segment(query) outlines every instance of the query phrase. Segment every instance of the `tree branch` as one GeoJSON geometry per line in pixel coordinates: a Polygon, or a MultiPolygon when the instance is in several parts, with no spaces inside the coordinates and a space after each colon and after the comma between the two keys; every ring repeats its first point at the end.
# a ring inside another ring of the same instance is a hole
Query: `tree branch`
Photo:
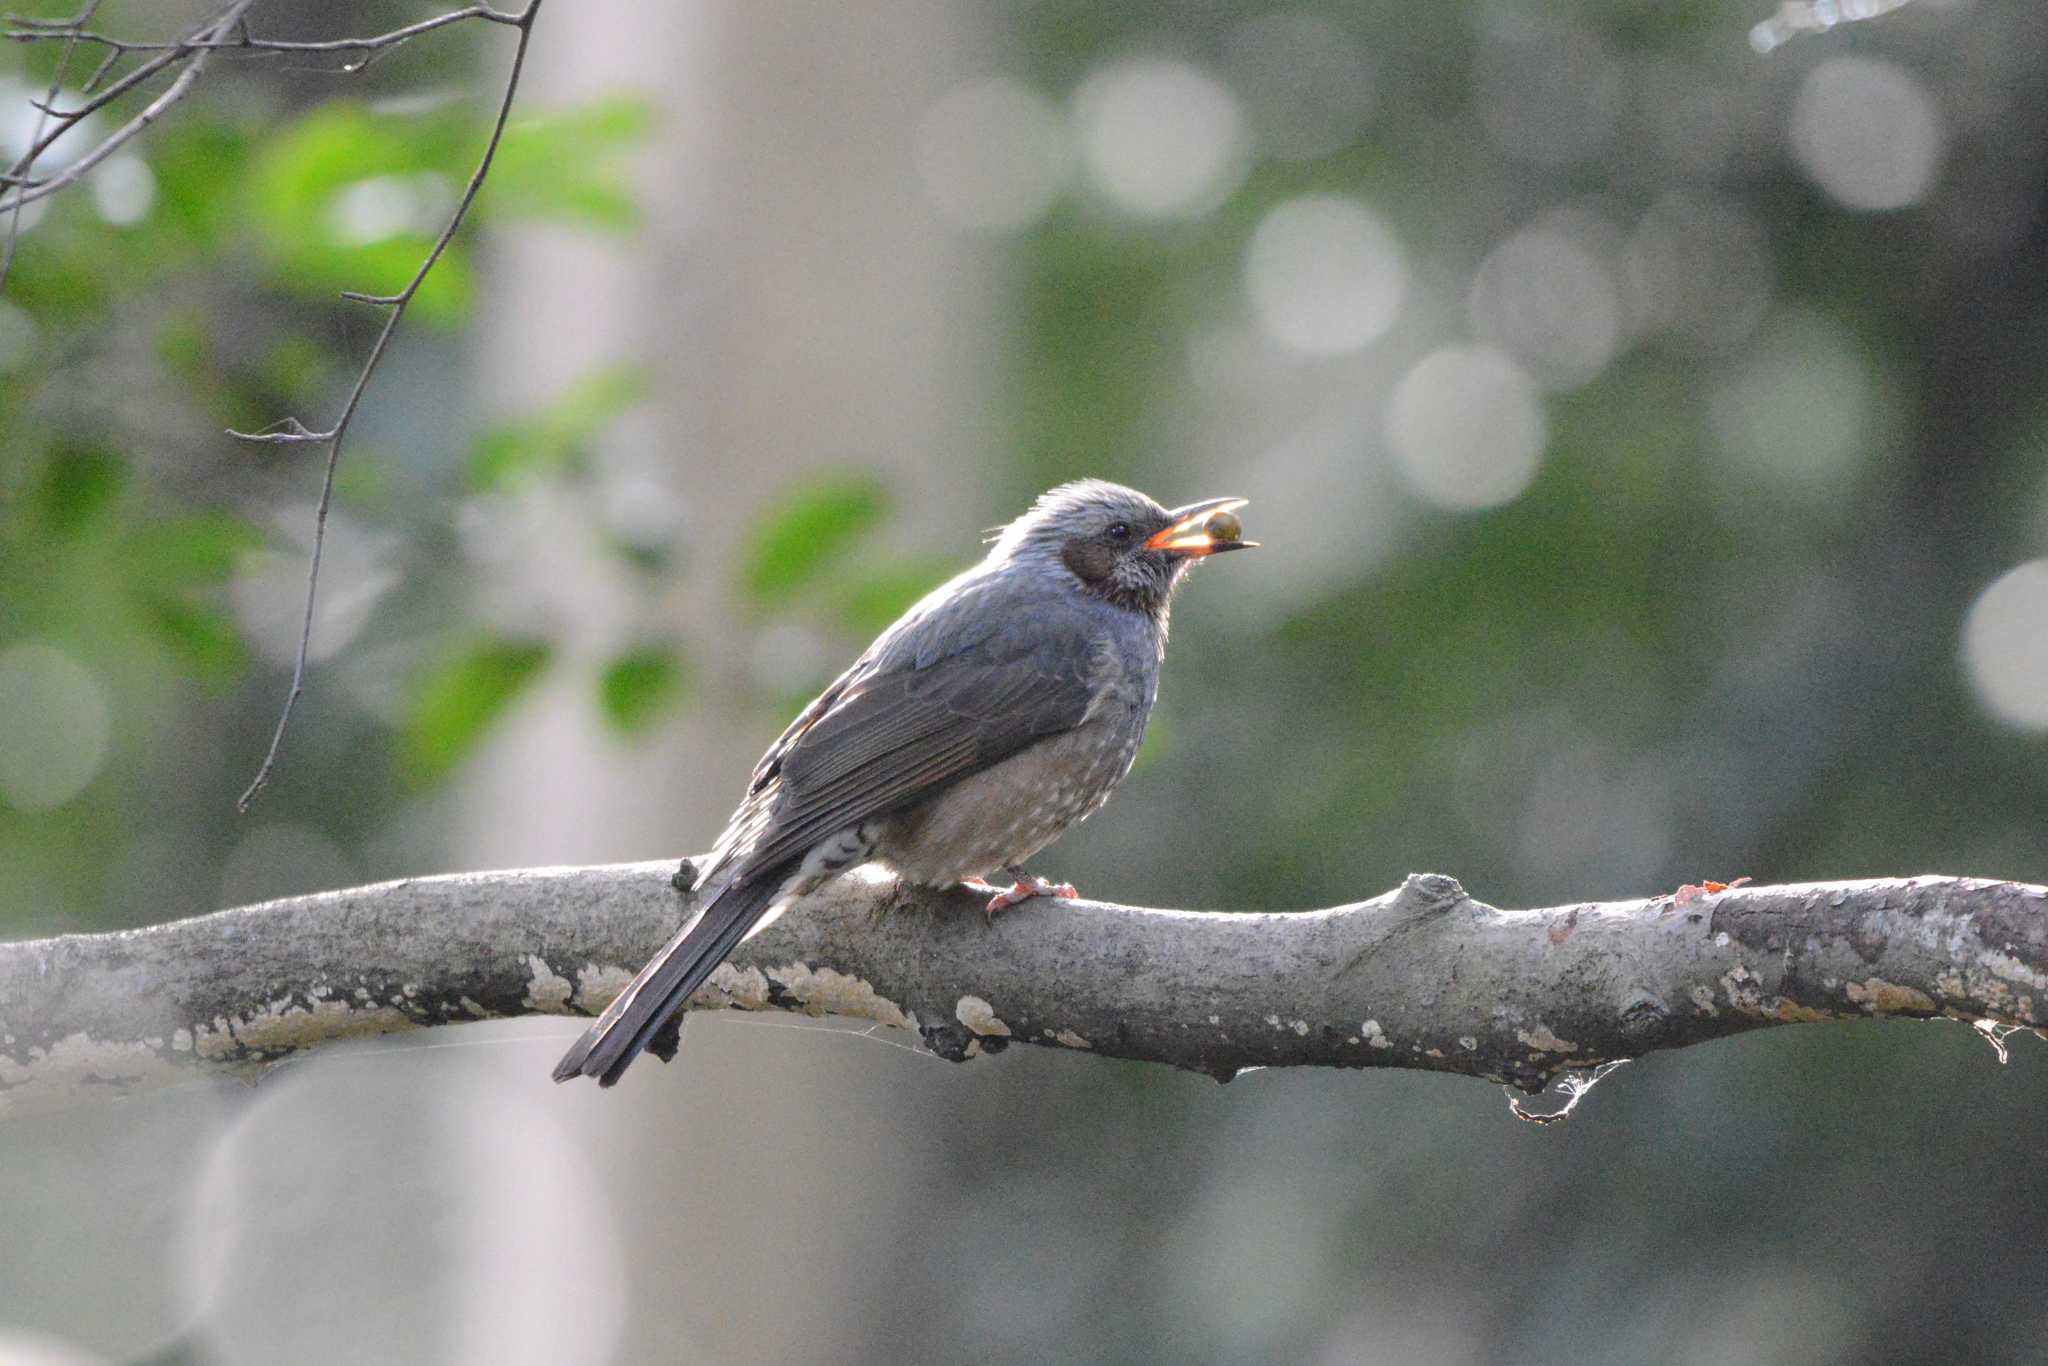
{"type": "Polygon", "coordinates": [[[9,224],[0,240],[0,286],[12,264],[22,208],[67,188],[141,132],[190,91],[214,53],[354,53],[342,70],[358,73],[377,58],[423,35],[472,19],[513,28],[518,35],[488,137],[462,193],[442,229],[405,286],[388,296],[345,290],[343,299],[387,309],[385,320],[362,363],[332,427],[317,431],[289,416],[258,432],[231,431],[229,435],[253,444],[325,446],[326,457],[307,570],[304,611],[290,682],[262,762],[236,804],[245,813],[272,775],[297,702],[304,692],[326,531],[342,449],[349,427],[406,311],[463,224],[492,167],[512,110],[543,0],[529,0],[517,11],[476,3],[373,36],[316,42],[256,38],[245,21],[256,0],[232,0],[213,18],[178,41],[130,41],[88,29],[99,0],[90,0],[75,16],[54,21],[9,16],[2,36],[21,43],[60,42],[65,45],[57,76],[42,102],[29,148],[11,169],[0,173],[0,212],[9,224]],[[39,179],[33,174],[37,159],[85,120],[169,68],[184,67],[166,89],[125,124],[55,174],[39,179]],[[63,72],[80,43],[101,48],[106,54],[84,88],[89,96],[73,109],[55,108],[63,72]],[[132,54],[148,54],[128,75],[90,95],[119,60],[132,54]]]}
{"type": "MultiPolygon", "coordinates": [[[[237,800],[237,809],[245,814],[272,775],[295,707],[304,690],[325,537],[344,438],[371,381],[408,307],[461,227],[491,169],[513,107],[542,0],[529,0],[518,14],[504,14],[486,5],[473,6],[439,22],[478,16],[516,28],[518,38],[488,138],[465,188],[442,230],[405,286],[392,296],[345,291],[342,298],[388,309],[386,319],[360,368],[333,427],[315,432],[295,417],[287,417],[261,432],[230,432],[236,439],[259,444],[325,444],[327,453],[308,566],[301,632],[294,658],[292,678],[261,765],[237,800]]],[[[385,37],[400,42],[439,24],[435,20],[385,37]]]]}
{"type": "Polygon", "coordinates": [[[235,30],[255,0],[233,0],[221,14],[197,31],[192,42],[164,54],[77,110],[56,112],[53,99],[42,106],[40,111],[55,119],[58,128],[35,138],[22,160],[5,179],[16,186],[13,195],[0,199],[0,212],[11,211],[56,193],[83,178],[85,174],[151,125],[187,94],[204,70],[213,48],[207,45],[235,30]],[[56,174],[39,181],[28,173],[35,159],[88,115],[167,65],[181,59],[187,63],[171,85],[128,121],[56,174]]]}
{"type": "MultiPolygon", "coordinates": [[[[1966,1020],[1991,1032],[2048,1025],[2048,887],[1941,876],[1772,887],[1511,912],[1472,901],[1452,878],[1420,874],[1371,902],[1291,914],[1151,910],[1084,901],[1035,901],[986,923],[972,894],[904,889],[870,870],[819,890],[743,946],[691,1004],[843,1015],[916,1030],[933,1051],[958,1061],[1020,1042],[1165,1064],[1228,1079],[1244,1069],[1277,1066],[1393,1066],[1454,1072],[1531,1091],[1610,1061],[1777,1025],[1887,1015],[1966,1020]]],[[[397,882],[290,899],[123,933],[0,944],[0,1114],[215,1075],[253,1076],[264,1064],[328,1041],[487,1018],[599,1012],[691,908],[663,863],[467,874],[397,882]]]]}
{"type": "Polygon", "coordinates": [[[183,53],[203,49],[239,51],[262,55],[355,53],[358,59],[342,67],[349,72],[363,70],[374,58],[426,33],[473,18],[511,26],[521,24],[523,16],[483,4],[474,4],[370,37],[309,41],[256,38],[242,26],[231,36],[197,37],[179,41],[140,41],[124,39],[80,27],[89,17],[58,21],[34,21],[11,15],[8,21],[18,26],[0,35],[20,43],[56,41],[81,42],[105,49],[109,61],[137,52],[164,52],[183,53]]]}
{"type": "MultiPolygon", "coordinates": [[[[44,101],[39,105],[36,120],[28,141],[30,146],[9,174],[32,175],[37,145],[41,143],[52,116],[51,111],[62,88],[62,83],[77,48],[77,29],[69,29],[51,78],[44,101]]],[[[4,236],[0,241],[0,291],[5,289],[17,250],[24,206],[17,195],[11,209],[6,212],[7,225],[4,236]]],[[[101,0],[88,0],[73,22],[80,24],[90,22],[101,0]]]]}

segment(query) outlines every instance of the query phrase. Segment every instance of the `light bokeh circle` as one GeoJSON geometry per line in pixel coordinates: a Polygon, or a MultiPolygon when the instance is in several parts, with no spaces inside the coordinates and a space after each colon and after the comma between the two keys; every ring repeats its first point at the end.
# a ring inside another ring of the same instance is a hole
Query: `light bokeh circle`
{"type": "Polygon", "coordinates": [[[1364,205],[1342,196],[1314,194],[1287,200],[1270,211],[1255,231],[1246,251],[1243,281],[1260,328],[1286,349],[1302,355],[1327,356],[1357,351],[1385,334],[1398,315],[1405,292],[1407,271],[1400,245],[1379,217],[1364,205]]]}
{"type": "Polygon", "coordinates": [[[1075,93],[1073,114],[1082,162],[1091,180],[1112,203],[1133,216],[1149,219],[1193,218],[1207,213],[1227,198],[1244,176],[1247,150],[1245,123],[1236,98],[1226,86],[1193,64],[1169,57],[1133,57],[1107,63],[1086,77],[1075,93]]]}
{"type": "Polygon", "coordinates": [[[1920,202],[1933,185],[1946,144],[1942,119],[1931,95],[1915,75],[1894,63],[1870,57],[1840,56],[1823,62],[1806,75],[1795,103],[1789,132],[1794,159],[1814,182],[1845,208],[1867,211],[1892,211],[1920,202]]]}
{"type": "Polygon", "coordinates": [[[916,142],[916,160],[925,199],[945,222],[975,233],[1003,233],[1021,230],[1040,220],[1052,205],[1067,175],[1070,159],[1065,120],[1051,102],[1020,81],[997,74],[964,81],[939,98],[920,120],[916,142]]]}
{"type": "Polygon", "coordinates": [[[1548,435],[1541,399],[1533,382],[1510,357],[1489,347],[1444,347],[1421,360],[1401,380],[1392,397],[1387,420],[1388,444],[1396,467],[1414,492],[1430,503],[1464,512],[1495,507],[1517,498],[1536,477],[1548,435]]]}
{"type": "Polygon", "coordinates": [[[2030,731],[2048,730],[2048,558],[2027,561],[2001,575],[1984,588],[1967,611],[1961,634],[1961,660],[1980,704],[2003,723],[2030,731]]]}
{"type": "Polygon", "coordinates": [[[61,806],[79,795],[103,766],[112,739],[112,711],[107,691],[96,672],[70,654],[47,643],[27,641],[0,650],[0,801],[20,812],[41,812],[61,806]]]}

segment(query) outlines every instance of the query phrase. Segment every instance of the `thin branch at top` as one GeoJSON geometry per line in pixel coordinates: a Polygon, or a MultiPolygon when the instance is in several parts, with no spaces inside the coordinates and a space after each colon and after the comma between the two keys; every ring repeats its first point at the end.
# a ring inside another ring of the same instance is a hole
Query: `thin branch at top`
{"type": "Polygon", "coordinates": [[[474,4],[462,9],[447,12],[391,31],[369,37],[311,41],[258,38],[243,28],[232,36],[163,41],[135,41],[81,28],[91,15],[70,21],[34,21],[11,15],[7,21],[22,26],[6,32],[3,36],[21,43],[56,41],[81,42],[105,48],[110,61],[132,53],[155,52],[183,53],[203,49],[249,53],[257,55],[359,53],[363,59],[343,66],[345,71],[360,71],[380,54],[437,29],[472,19],[519,27],[525,16],[484,4],[474,4]]]}
{"type": "Polygon", "coordinates": [[[33,164],[90,116],[110,106],[171,68],[183,65],[188,73],[203,68],[206,57],[221,52],[255,55],[354,53],[358,58],[341,66],[342,72],[360,72],[378,58],[429,32],[470,20],[523,28],[531,24],[531,11],[511,12],[480,2],[392,30],[360,38],[308,41],[259,38],[249,32],[246,16],[256,0],[242,0],[178,40],[133,41],[86,28],[98,9],[96,0],[69,19],[41,20],[12,14],[4,21],[13,26],[0,35],[19,43],[63,42],[67,55],[79,44],[104,48],[104,56],[81,90],[85,98],[72,108],[57,108],[63,70],[44,99],[30,101],[42,116],[28,150],[14,166],[0,174],[0,186],[13,186],[17,194],[0,201],[0,211],[24,205],[74,184],[87,170],[126,143],[192,87],[183,71],[168,97],[153,104],[149,118],[123,125],[70,166],[64,175],[39,181],[30,174],[33,164]],[[107,87],[100,85],[122,58],[147,53],[147,59],[107,87]]]}
{"type": "Polygon", "coordinates": [[[72,185],[133,139],[190,91],[214,53],[238,52],[258,55],[356,53],[342,70],[358,73],[378,57],[428,33],[473,19],[517,29],[516,47],[484,149],[447,223],[406,285],[390,296],[344,291],[342,298],[390,310],[332,427],[317,431],[290,416],[258,432],[230,432],[240,440],[263,444],[326,445],[327,455],[308,566],[304,613],[289,689],[262,763],[236,804],[244,812],[270,779],[295,706],[304,689],[325,536],[344,437],[405,312],[462,225],[491,168],[507,124],[542,0],[531,0],[517,12],[479,2],[370,37],[312,41],[259,38],[250,33],[245,19],[257,0],[238,0],[183,38],[170,41],[133,41],[88,29],[99,2],[91,0],[75,16],[57,21],[8,16],[5,37],[21,43],[62,42],[65,52],[45,99],[33,102],[38,111],[37,129],[21,159],[0,175],[0,187],[12,187],[0,200],[9,225],[0,265],[0,286],[12,264],[21,210],[72,185]],[[172,83],[140,112],[55,174],[38,179],[33,172],[39,159],[86,120],[172,68],[180,68],[172,83]],[[85,96],[75,107],[58,109],[57,100],[71,55],[81,45],[102,47],[106,54],[85,85],[85,96]],[[100,89],[116,63],[130,54],[147,55],[132,71],[100,89]]]}
{"type": "Polygon", "coordinates": [[[327,455],[308,568],[302,628],[295,655],[291,683],[261,765],[237,802],[238,811],[247,812],[272,773],[296,703],[303,692],[326,530],[344,437],[372,378],[408,306],[456,234],[489,173],[506,127],[529,49],[533,25],[544,0],[530,0],[525,9],[510,17],[482,5],[460,13],[510,24],[518,33],[515,51],[486,145],[447,223],[408,283],[396,294],[379,296],[347,291],[345,299],[389,308],[389,313],[358,374],[335,424],[325,431],[313,431],[291,416],[259,432],[230,432],[236,438],[259,444],[326,444],[327,455]]]}
{"type": "MultiPolygon", "coordinates": [[[[23,159],[5,178],[14,188],[12,194],[0,199],[0,212],[11,211],[54,194],[80,181],[86,174],[150,126],[191,90],[208,62],[212,49],[191,45],[145,66],[149,75],[178,59],[186,64],[173,83],[132,118],[54,175],[37,181],[27,176],[27,166],[92,112],[140,83],[145,78],[139,70],[135,79],[119,82],[78,110],[57,112],[49,108],[54,98],[42,108],[57,122],[57,127],[33,140],[23,159]]],[[[257,0],[238,0],[194,34],[195,43],[218,38],[234,30],[257,0]]]]}
{"type": "MultiPolygon", "coordinates": [[[[29,139],[29,149],[10,174],[31,175],[36,154],[34,149],[43,137],[50,118],[49,107],[54,104],[77,46],[74,28],[60,53],[44,102],[38,108],[37,121],[29,139]]],[[[17,201],[8,215],[4,245],[0,245],[0,290],[4,290],[17,251],[22,215],[26,205],[17,201]]],[[[87,0],[86,6],[72,23],[89,23],[101,0],[87,0]]]]}

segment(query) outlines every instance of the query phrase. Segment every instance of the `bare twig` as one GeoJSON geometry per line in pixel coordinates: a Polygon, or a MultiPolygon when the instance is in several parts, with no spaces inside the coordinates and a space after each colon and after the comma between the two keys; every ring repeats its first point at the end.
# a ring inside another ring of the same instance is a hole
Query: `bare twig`
{"type": "Polygon", "coordinates": [[[167,107],[188,92],[206,58],[217,52],[240,52],[254,55],[356,53],[357,59],[342,66],[343,72],[358,72],[383,55],[426,33],[472,19],[517,27],[530,24],[531,14],[502,11],[488,4],[475,4],[370,37],[307,42],[256,38],[247,30],[246,15],[254,0],[244,0],[179,40],[137,42],[86,29],[97,7],[96,2],[68,20],[38,20],[9,15],[4,36],[20,43],[63,42],[67,53],[79,43],[105,48],[104,56],[80,92],[88,97],[71,109],[56,108],[57,84],[36,107],[44,117],[23,160],[0,176],[0,186],[15,186],[18,195],[0,204],[20,206],[63,189],[142,130],[167,107]],[[33,164],[88,117],[113,104],[168,69],[186,63],[174,86],[138,120],[125,125],[76,162],[65,176],[37,182],[30,173],[33,164]],[[123,56],[151,54],[132,71],[104,88],[99,86],[123,56]]]}
{"type": "Polygon", "coordinates": [[[370,37],[315,41],[258,38],[250,33],[245,18],[257,0],[238,0],[182,40],[133,41],[88,29],[99,2],[94,0],[68,19],[46,20],[10,16],[5,36],[19,42],[62,42],[65,52],[47,96],[37,104],[38,126],[26,152],[0,179],[12,192],[0,196],[0,213],[10,216],[4,256],[0,256],[0,285],[12,263],[23,208],[69,187],[125,145],[189,92],[214,53],[237,52],[261,55],[355,53],[342,70],[358,72],[378,57],[428,33],[473,19],[516,29],[515,50],[486,144],[450,217],[407,284],[393,295],[345,291],[342,298],[389,310],[333,426],[317,431],[291,416],[257,432],[231,432],[237,439],[260,444],[326,445],[327,456],[308,566],[304,613],[289,689],[262,763],[236,804],[246,812],[273,772],[295,706],[304,689],[326,531],[343,443],[350,425],[408,307],[460,229],[491,168],[508,122],[542,0],[531,0],[517,12],[479,2],[370,37]],[[171,68],[181,68],[169,86],[133,117],[59,172],[39,179],[33,172],[38,159],[84,121],[171,68]],[[63,73],[80,44],[106,49],[75,108],[57,108],[63,73]],[[133,70],[101,88],[116,62],[129,54],[147,55],[133,70]]]}
{"type": "Polygon", "coordinates": [[[181,54],[200,49],[248,53],[256,55],[358,53],[359,59],[342,67],[344,71],[360,71],[378,56],[429,32],[472,19],[518,27],[526,16],[479,3],[370,37],[312,41],[257,38],[242,27],[233,36],[164,41],[134,41],[82,28],[85,20],[56,22],[24,20],[10,15],[8,22],[18,25],[3,36],[18,42],[29,43],[62,40],[83,42],[106,49],[107,63],[129,54],[150,52],[181,54]]]}
{"type": "Polygon", "coordinates": [[[514,55],[487,143],[450,218],[409,282],[396,294],[379,296],[350,291],[343,298],[389,309],[389,313],[360,370],[335,424],[325,431],[314,431],[292,416],[258,432],[230,432],[241,440],[262,444],[326,444],[328,451],[309,561],[302,628],[295,655],[291,683],[262,763],[236,804],[245,813],[272,774],[296,702],[303,693],[325,535],[343,441],[350,424],[405,311],[459,229],[490,170],[508,120],[529,47],[533,25],[544,0],[530,0],[525,9],[508,17],[483,5],[463,12],[510,24],[519,31],[514,55]]]}
{"type": "MultiPolygon", "coordinates": [[[[24,160],[38,158],[88,117],[123,97],[184,57],[184,53],[165,53],[153,58],[74,109],[58,110],[53,97],[34,105],[39,111],[50,116],[52,124],[31,146],[24,160]]],[[[28,188],[39,188],[43,184],[28,177],[18,169],[0,177],[0,185],[18,185],[28,188]]],[[[107,64],[103,62],[88,84],[88,90],[107,74],[107,64]]]]}
{"type": "MultiPolygon", "coordinates": [[[[30,179],[19,165],[7,178],[15,187],[11,196],[0,198],[0,211],[13,210],[56,193],[80,180],[84,175],[145,130],[188,93],[202,73],[212,52],[204,42],[233,31],[256,0],[235,0],[226,10],[198,31],[192,44],[164,58],[184,61],[184,68],[166,89],[128,121],[59,172],[41,180],[30,179]]],[[[76,111],[53,111],[54,97],[41,109],[57,121],[58,127],[36,139],[24,160],[31,160],[96,109],[140,81],[123,80],[76,111]]]]}
{"type": "MultiPolygon", "coordinates": [[[[29,140],[29,148],[10,175],[32,176],[36,145],[40,143],[51,116],[47,110],[55,101],[77,45],[76,28],[72,28],[58,59],[43,105],[39,107],[36,123],[29,140]]],[[[4,245],[0,245],[0,290],[4,290],[17,251],[22,215],[26,205],[17,201],[7,215],[8,221],[4,245]]],[[[101,0],[87,0],[86,6],[72,22],[78,24],[89,23],[101,0]]]]}
{"type": "MultiPolygon", "coordinates": [[[[1023,1043],[1163,1064],[1225,1079],[1270,1066],[1402,1067],[1484,1078],[1532,1096],[1559,1082],[1569,1105],[1615,1061],[1767,1027],[1890,1016],[1986,1023],[1987,1036],[2048,1026],[2048,887],[1940,876],[1756,888],[1516,912],[1480,904],[1448,876],[1418,875],[1370,902],[1290,914],[1153,910],[1085,901],[1035,902],[988,923],[971,894],[905,889],[870,870],[818,889],[741,947],[691,1004],[843,1015],[914,1030],[932,1052],[958,1061],[1023,1043]]],[[[327,1041],[501,1016],[598,1013],[693,908],[665,863],[451,875],[300,897],[131,932],[0,945],[0,1113],[216,1075],[253,1075],[265,1064],[327,1041]]]]}

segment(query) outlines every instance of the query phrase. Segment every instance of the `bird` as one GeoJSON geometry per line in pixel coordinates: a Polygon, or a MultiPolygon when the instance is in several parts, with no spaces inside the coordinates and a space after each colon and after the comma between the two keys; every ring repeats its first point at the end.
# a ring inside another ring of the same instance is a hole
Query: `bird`
{"type": "Polygon", "coordinates": [[[746,793],[706,861],[679,874],[700,907],[560,1060],[552,1075],[559,1082],[588,1075],[611,1087],[730,952],[783,906],[859,864],[883,863],[904,883],[987,892],[989,916],[1036,896],[1073,897],[1075,888],[1026,873],[1023,863],[1101,806],[1131,768],[1156,698],[1172,600],[1190,565],[1215,554],[1253,547],[1235,514],[1246,498],[1213,498],[1170,509],[1133,488],[1088,478],[1055,487],[991,536],[986,558],[920,599],[797,716],[755,766],[746,793]]]}

